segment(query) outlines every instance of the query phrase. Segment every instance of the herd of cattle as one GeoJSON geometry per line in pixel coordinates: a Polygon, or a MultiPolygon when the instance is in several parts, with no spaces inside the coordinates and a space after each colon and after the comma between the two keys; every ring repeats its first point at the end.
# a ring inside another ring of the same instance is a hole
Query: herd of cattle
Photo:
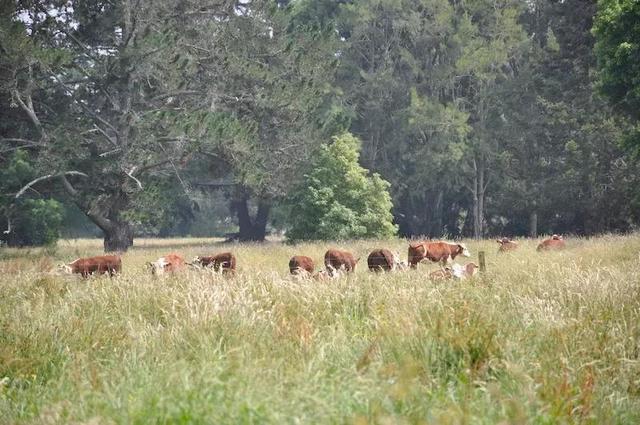
{"type": "MultiPolygon", "coordinates": [[[[377,272],[400,270],[408,267],[416,268],[419,263],[426,260],[441,264],[442,268],[433,272],[428,276],[433,280],[455,278],[462,279],[473,276],[479,270],[475,262],[462,265],[454,263],[449,266],[457,256],[469,257],[471,254],[463,243],[436,242],[414,242],[409,245],[407,263],[401,260],[399,254],[383,248],[372,251],[366,259],[369,270],[377,272]]],[[[350,252],[336,249],[329,249],[324,256],[325,269],[316,271],[314,260],[310,257],[302,255],[293,256],[289,262],[289,270],[292,275],[311,277],[318,280],[333,279],[344,273],[354,272],[359,259],[350,252]]],[[[213,255],[196,257],[190,262],[186,262],[180,254],[171,253],[147,264],[154,275],[177,272],[189,266],[200,268],[209,268],[218,273],[229,276],[235,275],[237,263],[235,255],[229,251],[213,255]]],[[[122,259],[117,255],[106,255],[78,259],[60,267],[65,273],[79,274],[85,277],[94,274],[107,274],[111,276],[122,271],[122,259]]],[[[565,248],[565,242],[562,236],[554,235],[538,244],[537,250],[556,250],[565,248]]],[[[498,239],[499,252],[513,251],[518,248],[518,243],[507,238],[498,239]]]]}

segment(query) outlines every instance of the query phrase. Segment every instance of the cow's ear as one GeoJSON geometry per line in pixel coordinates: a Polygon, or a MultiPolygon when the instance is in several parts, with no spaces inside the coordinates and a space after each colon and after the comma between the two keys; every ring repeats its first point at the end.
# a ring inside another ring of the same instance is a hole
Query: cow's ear
{"type": "Polygon", "coordinates": [[[502,244],[503,243],[502,240],[496,240],[497,243],[502,244]]]}

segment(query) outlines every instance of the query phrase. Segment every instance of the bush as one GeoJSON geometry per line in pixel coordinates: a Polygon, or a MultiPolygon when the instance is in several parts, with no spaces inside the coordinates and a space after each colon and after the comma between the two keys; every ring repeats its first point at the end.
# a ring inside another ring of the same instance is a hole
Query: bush
{"type": "Polygon", "coordinates": [[[19,207],[18,214],[8,241],[9,245],[14,246],[31,246],[52,245],[56,243],[60,236],[60,231],[63,219],[63,208],[60,203],[52,199],[28,199],[21,203],[19,207]]]}
{"type": "Polygon", "coordinates": [[[368,170],[361,167],[358,162],[359,156],[360,142],[348,132],[342,135],[334,137],[332,143],[323,146],[312,165],[313,171],[304,177],[303,183],[294,190],[288,201],[291,209],[289,220],[290,227],[287,233],[287,238],[292,241],[303,240],[319,240],[365,238],[383,238],[395,235],[398,227],[393,224],[392,203],[388,190],[391,185],[376,174],[370,175],[368,170]]]}

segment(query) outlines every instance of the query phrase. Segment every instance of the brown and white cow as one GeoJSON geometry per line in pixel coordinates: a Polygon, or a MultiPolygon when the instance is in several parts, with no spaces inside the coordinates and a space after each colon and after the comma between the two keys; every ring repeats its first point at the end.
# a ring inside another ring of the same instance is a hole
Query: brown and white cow
{"type": "Polygon", "coordinates": [[[353,254],[347,251],[335,249],[329,249],[324,256],[324,263],[327,270],[331,276],[335,276],[339,270],[343,270],[347,272],[354,272],[359,258],[354,258],[353,254]]]}
{"type": "Polygon", "coordinates": [[[106,255],[102,256],[99,256],[83,258],[79,258],[70,263],[59,266],[63,271],[70,274],[81,274],[83,278],[93,274],[102,274],[107,273],[111,276],[117,273],[121,272],[122,264],[121,258],[116,255],[106,255]]]}
{"type": "Polygon", "coordinates": [[[313,274],[315,266],[313,259],[307,256],[298,255],[292,257],[289,262],[289,269],[291,274],[296,275],[300,275],[313,274]]]}
{"type": "Polygon", "coordinates": [[[470,252],[463,243],[453,244],[440,241],[438,242],[421,242],[411,243],[408,250],[408,260],[409,264],[412,268],[416,268],[418,263],[426,259],[435,262],[440,262],[444,265],[459,255],[470,257],[470,252]]]}
{"type": "Polygon", "coordinates": [[[172,273],[184,269],[186,264],[184,258],[178,254],[172,253],[159,258],[159,259],[154,262],[147,263],[151,268],[152,274],[157,275],[161,275],[167,273],[172,273]]]}
{"type": "Polygon", "coordinates": [[[230,252],[225,252],[209,256],[196,256],[191,263],[192,265],[196,265],[204,267],[211,267],[216,273],[234,275],[236,271],[237,260],[234,254],[230,252]]]}
{"type": "Polygon", "coordinates": [[[369,270],[378,272],[381,271],[392,271],[406,267],[406,263],[400,260],[399,255],[390,251],[390,250],[382,248],[383,249],[376,249],[370,253],[367,259],[369,270]]]}
{"type": "Polygon", "coordinates": [[[563,237],[555,234],[550,237],[544,240],[537,246],[537,251],[550,250],[559,250],[564,249],[566,245],[563,237]]]}
{"type": "Polygon", "coordinates": [[[497,243],[500,245],[498,249],[498,252],[506,252],[515,250],[519,247],[518,243],[508,238],[497,239],[497,243]]]}

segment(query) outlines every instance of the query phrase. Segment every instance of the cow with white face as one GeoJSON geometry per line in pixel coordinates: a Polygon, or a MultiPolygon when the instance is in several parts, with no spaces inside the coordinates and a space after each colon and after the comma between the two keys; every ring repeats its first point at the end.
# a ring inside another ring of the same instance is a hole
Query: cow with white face
{"type": "Polygon", "coordinates": [[[185,268],[185,262],[183,257],[177,254],[173,253],[159,258],[154,262],[150,262],[146,264],[151,268],[152,275],[161,275],[175,272],[181,270],[185,268]]]}

